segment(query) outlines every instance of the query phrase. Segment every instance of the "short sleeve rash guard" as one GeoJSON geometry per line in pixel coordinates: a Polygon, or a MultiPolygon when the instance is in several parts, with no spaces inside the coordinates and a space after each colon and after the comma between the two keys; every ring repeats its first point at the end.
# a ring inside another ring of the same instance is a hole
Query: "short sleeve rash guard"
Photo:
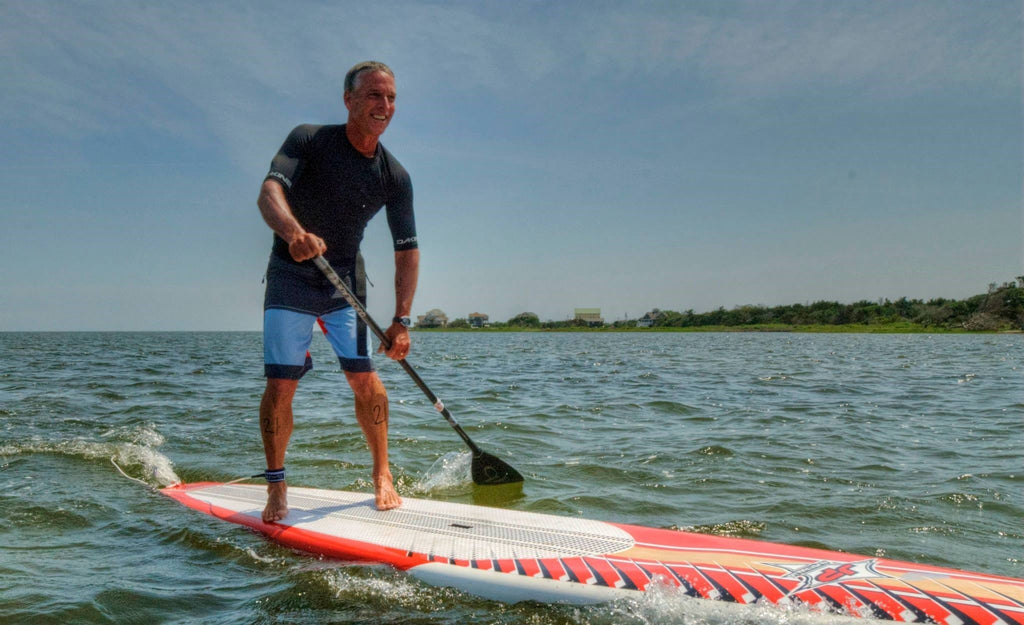
{"type": "MultiPolygon", "coordinates": [[[[284,187],[289,204],[295,217],[306,230],[324,239],[328,249],[325,255],[331,263],[344,267],[353,267],[367,223],[384,205],[395,251],[417,249],[411,179],[403,166],[379,143],[374,158],[368,158],[353,148],[346,135],[344,125],[300,125],[292,131],[273,160],[266,179],[273,179],[284,187]]],[[[275,234],[273,252],[284,260],[292,261],[286,242],[275,234]]]]}

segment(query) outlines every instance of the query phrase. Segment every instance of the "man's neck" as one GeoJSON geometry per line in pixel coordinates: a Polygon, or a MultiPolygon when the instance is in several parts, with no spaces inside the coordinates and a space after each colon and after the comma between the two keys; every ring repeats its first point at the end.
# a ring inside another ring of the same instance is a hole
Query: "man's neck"
{"type": "Polygon", "coordinates": [[[364,135],[354,130],[352,124],[346,124],[346,135],[351,145],[359,152],[368,158],[372,158],[376,153],[377,146],[379,142],[379,137],[370,135],[364,135]]]}

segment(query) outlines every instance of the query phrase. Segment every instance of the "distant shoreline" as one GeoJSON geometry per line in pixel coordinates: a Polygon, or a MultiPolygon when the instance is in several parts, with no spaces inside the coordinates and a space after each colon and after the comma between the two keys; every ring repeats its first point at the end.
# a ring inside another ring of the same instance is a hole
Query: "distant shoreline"
{"type": "MultiPolygon", "coordinates": [[[[655,327],[643,328],[622,326],[541,328],[516,327],[452,328],[410,328],[415,333],[611,333],[770,333],[835,334],[979,334],[997,335],[1006,334],[1024,334],[1024,330],[970,330],[959,328],[940,328],[907,323],[873,325],[852,324],[842,325],[770,325],[678,327],[655,327]]],[[[28,330],[0,330],[0,335],[21,334],[170,334],[239,333],[258,334],[263,332],[259,329],[245,330],[130,330],[84,329],[74,330],[32,329],[28,330]]]]}
{"type": "Polygon", "coordinates": [[[681,333],[706,333],[710,332],[747,333],[751,332],[766,333],[843,334],[1023,334],[1022,330],[968,330],[960,328],[939,328],[910,323],[889,323],[891,324],[799,325],[771,324],[740,326],[662,327],[575,327],[553,328],[505,327],[459,328],[412,328],[413,332],[434,333],[681,333]]]}
{"type": "Polygon", "coordinates": [[[600,317],[600,309],[576,309],[576,318],[561,321],[541,321],[535,313],[523,312],[504,323],[495,321],[485,328],[472,328],[472,322],[488,319],[485,315],[473,314],[474,319],[458,318],[449,324],[442,310],[436,309],[419,318],[427,326],[416,330],[471,331],[649,332],[789,332],[812,333],[1024,333],[1024,275],[1000,285],[990,282],[987,292],[961,300],[939,298],[926,301],[904,297],[897,300],[859,301],[851,304],[829,301],[768,307],[757,305],[746,305],[727,310],[723,307],[704,313],[680,312],[655,308],[639,319],[624,319],[605,324],[600,317]]]}

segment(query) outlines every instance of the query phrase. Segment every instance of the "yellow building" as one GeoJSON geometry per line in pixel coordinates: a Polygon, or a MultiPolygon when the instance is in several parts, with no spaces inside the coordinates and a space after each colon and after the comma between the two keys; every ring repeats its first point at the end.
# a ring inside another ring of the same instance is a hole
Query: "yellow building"
{"type": "Polygon", "coordinates": [[[574,313],[574,320],[579,320],[584,322],[590,326],[597,326],[604,325],[604,321],[601,315],[600,308],[575,308],[574,313]]]}

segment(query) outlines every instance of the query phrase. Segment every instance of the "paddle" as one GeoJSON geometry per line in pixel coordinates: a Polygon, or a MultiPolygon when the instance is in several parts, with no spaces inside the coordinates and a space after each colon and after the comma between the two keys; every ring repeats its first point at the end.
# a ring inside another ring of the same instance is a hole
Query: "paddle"
{"type": "MultiPolygon", "coordinates": [[[[481,450],[470,438],[457,422],[443,403],[430,389],[405,359],[397,361],[439,412],[443,415],[450,426],[457,432],[473,453],[471,465],[471,474],[474,482],[483,485],[496,485],[522,482],[524,479],[519,472],[500,459],[481,450]]],[[[370,316],[363,305],[333,269],[323,256],[316,256],[313,261],[383,344],[385,350],[390,349],[390,341],[381,329],[370,316]]]]}

